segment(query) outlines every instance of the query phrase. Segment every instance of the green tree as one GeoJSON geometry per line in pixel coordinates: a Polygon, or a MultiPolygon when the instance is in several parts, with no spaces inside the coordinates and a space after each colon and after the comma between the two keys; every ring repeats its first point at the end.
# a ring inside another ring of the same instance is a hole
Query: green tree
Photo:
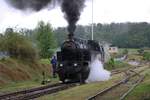
{"type": "Polygon", "coordinates": [[[43,21],[40,21],[37,26],[35,30],[36,39],[37,41],[37,45],[39,49],[40,56],[43,58],[47,58],[51,56],[54,51],[54,50],[57,46],[56,40],[53,33],[51,26],[48,22],[46,25],[43,21]]]}
{"type": "Polygon", "coordinates": [[[36,49],[33,47],[32,42],[31,42],[25,37],[19,33],[16,33],[12,31],[6,31],[4,36],[3,37],[3,43],[2,47],[4,51],[7,51],[10,55],[10,56],[14,58],[19,59],[30,61],[36,61],[38,57],[36,49]]]}

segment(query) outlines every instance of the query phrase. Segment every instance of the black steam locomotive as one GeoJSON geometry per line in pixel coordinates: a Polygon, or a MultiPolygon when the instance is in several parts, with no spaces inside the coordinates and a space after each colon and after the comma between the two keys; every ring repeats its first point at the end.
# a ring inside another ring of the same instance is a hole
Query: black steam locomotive
{"type": "Polygon", "coordinates": [[[101,60],[104,60],[104,50],[103,46],[99,46],[101,45],[97,42],[92,40],[86,40],[74,38],[75,39],[69,39],[63,43],[61,47],[61,51],[57,52],[57,58],[58,62],[57,67],[57,72],[60,79],[63,83],[68,82],[79,82],[84,83],[85,81],[88,77],[90,71],[89,64],[90,63],[92,59],[92,55],[101,54],[101,60]]]}

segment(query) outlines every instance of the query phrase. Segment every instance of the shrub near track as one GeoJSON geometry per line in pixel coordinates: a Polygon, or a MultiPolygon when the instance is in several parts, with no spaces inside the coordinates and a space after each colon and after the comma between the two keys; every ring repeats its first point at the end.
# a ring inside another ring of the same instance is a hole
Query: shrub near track
{"type": "Polygon", "coordinates": [[[37,52],[35,48],[34,48],[32,44],[27,38],[22,35],[21,35],[18,33],[5,33],[5,35],[3,37],[4,41],[3,42],[4,44],[0,47],[4,50],[2,51],[7,51],[9,53],[10,57],[17,58],[15,59],[20,59],[30,61],[35,61],[37,58],[37,52]]]}

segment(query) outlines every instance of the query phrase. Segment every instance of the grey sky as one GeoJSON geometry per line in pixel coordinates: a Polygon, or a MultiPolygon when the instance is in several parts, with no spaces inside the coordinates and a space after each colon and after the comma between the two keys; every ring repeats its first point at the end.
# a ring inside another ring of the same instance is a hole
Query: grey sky
{"type": "MultiPolygon", "coordinates": [[[[121,22],[141,22],[143,21],[150,22],[150,0],[94,0],[94,22],[97,23],[102,23],[121,22]]],[[[22,12],[10,7],[4,2],[6,0],[0,0],[0,5],[1,3],[0,10],[0,32],[2,32],[4,31],[6,27],[12,27],[14,28],[15,26],[19,28],[23,27],[32,29],[33,28],[35,27],[38,21],[42,20],[46,22],[50,22],[51,23],[53,27],[66,26],[67,26],[67,22],[65,20],[61,11],[59,7],[55,7],[57,8],[51,10],[45,9],[37,13],[29,13],[28,11],[24,12],[22,12]]],[[[91,23],[91,10],[91,4],[90,0],[87,2],[83,12],[82,13],[81,18],[78,23],[79,24],[86,25],[91,23]]]]}

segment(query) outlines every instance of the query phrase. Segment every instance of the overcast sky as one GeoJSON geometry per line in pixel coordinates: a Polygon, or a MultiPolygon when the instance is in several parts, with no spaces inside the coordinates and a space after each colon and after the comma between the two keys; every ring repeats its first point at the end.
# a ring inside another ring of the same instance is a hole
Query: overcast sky
{"type": "MultiPolygon", "coordinates": [[[[94,22],[97,23],[102,23],[121,22],[144,22],[142,21],[150,22],[150,0],[94,0],[94,22]]],[[[30,28],[31,29],[36,27],[38,21],[42,20],[46,22],[50,22],[51,23],[53,27],[66,26],[67,26],[67,22],[65,20],[61,11],[59,7],[55,7],[57,8],[51,10],[45,9],[37,13],[22,12],[13,8],[9,6],[5,3],[5,0],[0,0],[0,5],[1,3],[0,10],[0,32],[2,32],[8,27],[26,28],[30,28]]],[[[92,4],[90,1],[90,0],[84,5],[86,5],[83,11],[80,19],[78,23],[78,24],[87,25],[91,23],[92,13],[92,4]]]]}

